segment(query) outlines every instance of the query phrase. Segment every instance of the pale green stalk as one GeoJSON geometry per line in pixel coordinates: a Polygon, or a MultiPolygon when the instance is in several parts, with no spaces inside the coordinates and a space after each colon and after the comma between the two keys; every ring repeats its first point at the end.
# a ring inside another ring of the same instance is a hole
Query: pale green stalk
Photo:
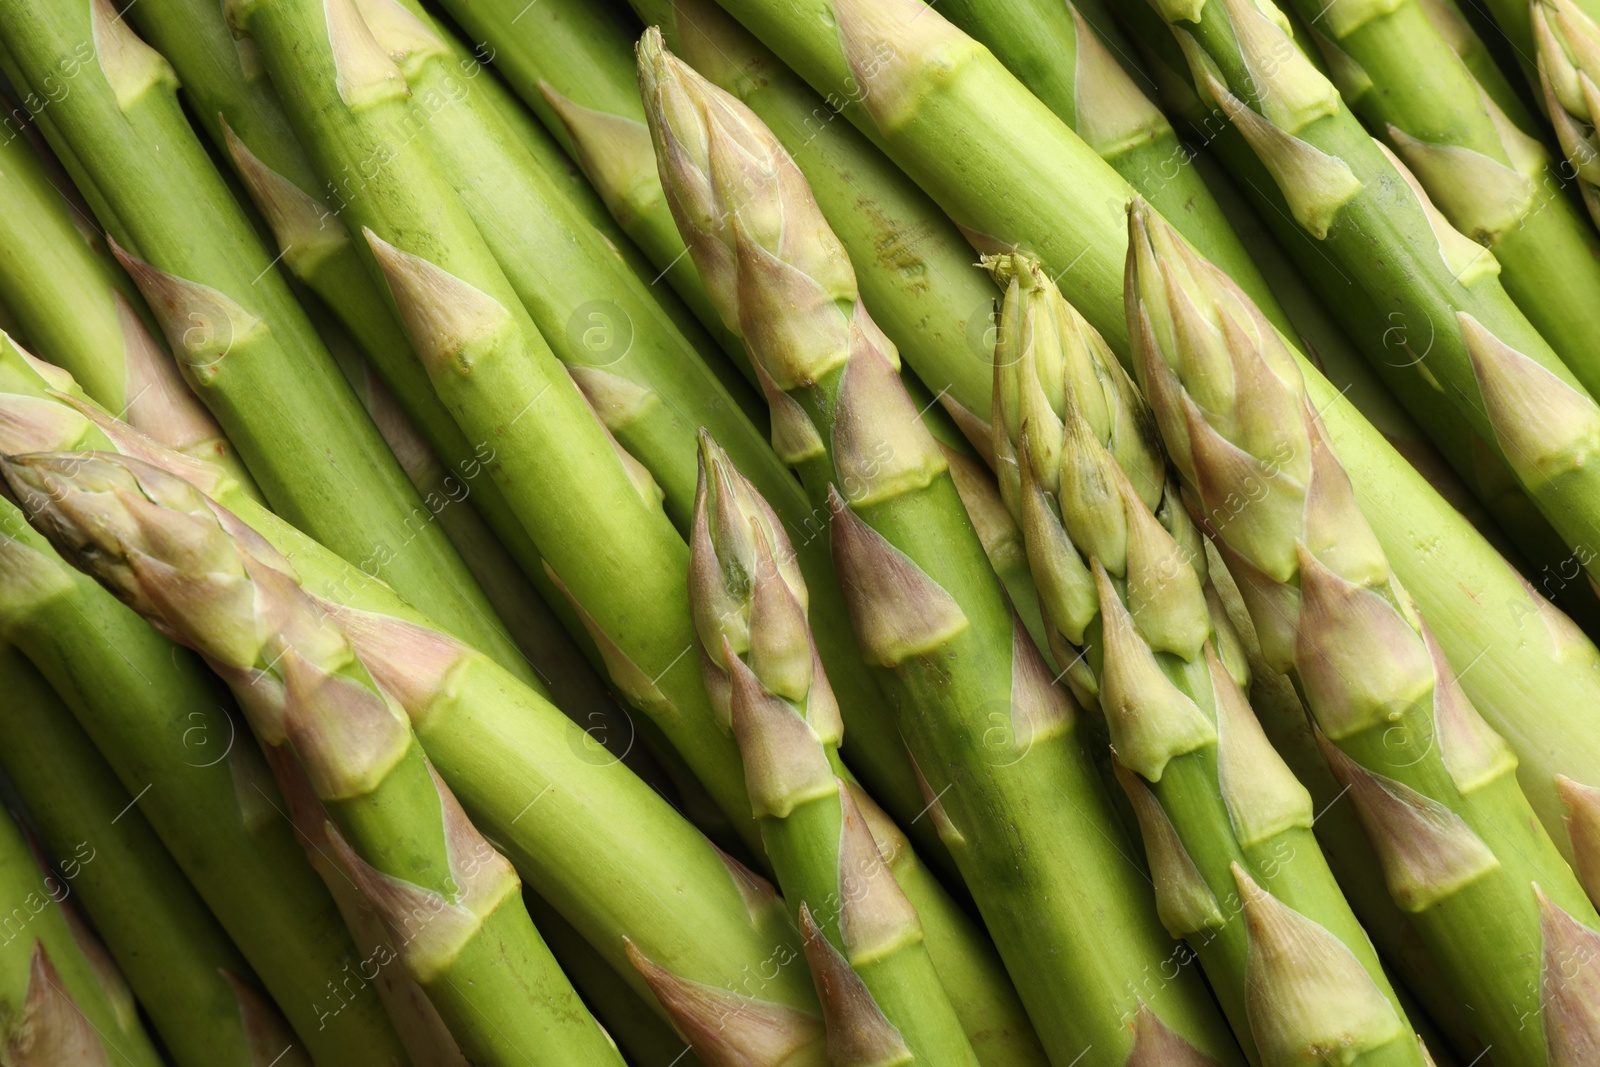
{"type": "Polygon", "coordinates": [[[1366,521],[1328,441],[1288,346],[1242,292],[1139,201],[1130,207],[1129,328],[1138,339],[1134,364],[1186,493],[1238,585],[1268,664],[1293,678],[1316,728],[1318,744],[1367,833],[1392,898],[1408,914],[1497,1059],[1534,1065],[1571,1063],[1572,1050],[1600,1040],[1600,1004],[1584,995],[1600,919],[1516,783],[1514,752],[1475,711],[1366,521]]]}
{"type": "Polygon", "coordinates": [[[664,186],[681,231],[710,287],[765,378],[778,451],[801,471],[814,498],[832,509],[831,538],[859,642],[878,673],[927,789],[929,813],[958,864],[1052,1062],[1067,1064],[1091,1047],[1106,1062],[1153,1054],[1149,1042],[1174,1042],[1198,1060],[1202,1052],[1234,1062],[1239,1056],[1194,972],[1162,970],[1172,981],[1144,981],[1170,962],[1173,944],[1155,924],[1148,888],[1115,846],[1114,815],[1075,733],[1077,709],[1058,687],[1004,596],[946,470],[945,458],[921,423],[895,372],[894,349],[861,306],[853,271],[791,159],[750,110],[663,50],[659,33],[648,30],[640,49],[640,77],[664,186]],[[1076,905],[1095,900],[1093,916],[1076,905]]]}
{"type": "Polygon", "coordinates": [[[1554,165],[1545,146],[1518,128],[1480,87],[1421,3],[1396,3],[1376,14],[1356,0],[1294,0],[1294,8],[1307,25],[1343,98],[1371,132],[1400,156],[1454,229],[1488,248],[1501,266],[1500,279],[1508,294],[1582,383],[1592,391],[1600,388],[1600,358],[1593,341],[1600,332],[1600,239],[1565,187],[1571,178],[1554,165]]]}
{"type": "Polygon", "coordinates": [[[0,715],[0,759],[66,889],[91,921],[178,1067],[264,1067],[273,1055],[283,1067],[308,1067],[310,1061],[275,1006],[255,988],[251,970],[72,714],[30,663],[14,649],[0,647],[0,684],[7,696],[5,713],[0,715]]]}
{"type": "Polygon", "coordinates": [[[216,422],[183,381],[164,343],[152,337],[141,316],[142,299],[113,264],[90,244],[97,239],[55,186],[27,137],[7,130],[0,137],[0,292],[40,356],[71,371],[96,400],[175,449],[223,466],[248,487],[250,479],[216,422]]]}
{"type": "Polygon", "coordinates": [[[41,453],[5,461],[5,478],[35,524],[63,553],[155,624],[195,649],[232,688],[258,740],[270,749],[291,751],[334,825],[329,834],[338,863],[384,921],[401,963],[427,995],[471,1062],[486,1065],[537,1063],[621,1066],[620,1054],[588,1014],[531,924],[513,868],[474,827],[428,762],[403,710],[377,686],[341,628],[298,583],[291,564],[263,542],[238,540],[243,525],[179,477],[113,454],[41,453]]]}
{"type": "MultiPolygon", "coordinates": [[[[1055,137],[1034,106],[1016,99],[1014,84],[999,80],[978,48],[916,0],[806,0],[726,0],[724,5],[822,91],[845,103],[844,114],[870,135],[953,216],[982,232],[1015,234],[1019,243],[1039,254],[1047,270],[1095,294],[1093,302],[1072,301],[1124,362],[1129,358],[1121,298],[1126,234],[1118,202],[1093,196],[1071,168],[1056,165],[1055,137]],[[1113,263],[1080,251],[1099,240],[1118,249],[1113,263]]],[[[1518,775],[1547,828],[1565,840],[1563,808],[1554,788],[1557,773],[1585,783],[1600,782],[1600,737],[1591,708],[1600,707],[1600,652],[1538,594],[1416,474],[1309,362],[1298,361],[1307,387],[1364,509],[1397,572],[1433,622],[1438,640],[1453,663],[1474,665],[1462,678],[1468,694],[1522,757],[1518,775]],[[1499,619],[1500,626],[1484,630],[1485,610],[1499,619]]],[[[1421,327],[1386,329],[1386,344],[1427,335],[1421,327]]],[[[1582,581],[1582,566],[1569,557],[1571,575],[1582,581]]],[[[1117,9],[1131,16],[1144,7],[1130,2],[1117,9]]],[[[1436,403],[1415,410],[1446,411],[1436,403]]],[[[1415,356],[1392,360],[1410,366],[1415,356]]],[[[1141,41],[1160,46],[1153,34],[1141,41]]]]}
{"type": "Polygon", "coordinates": [[[281,515],[322,538],[341,555],[388,582],[456,632],[514,665],[521,659],[443,533],[428,520],[413,490],[339,374],[248,219],[208,159],[177,100],[174,72],[163,58],[138,39],[106,0],[84,4],[9,4],[0,15],[8,55],[7,74],[32,99],[28,109],[41,115],[41,127],[99,213],[120,250],[120,256],[162,324],[185,378],[220,423],[267,499],[281,515]],[[71,88],[53,100],[39,95],[56,78],[71,88]]]}
{"type": "Polygon", "coordinates": [[[1269,744],[1241,688],[1247,668],[1225,622],[1213,620],[1202,541],[1167,477],[1150,410],[1098,335],[1069,307],[1035,261],[1016,255],[986,259],[986,266],[1007,288],[995,356],[996,453],[1042,592],[1051,641],[1083,703],[1102,713],[1116,774],[1139,822],[1163,924],[1194,948],[1252,1063],[1294,1064],[1336,1047],[1350,1064],[1422,1064],[1421,1054],[1402,1007],[1314,839],[1312,798],[1269,744]]]}
{"type": "Polygon", "coordinates": [[[0,1034],[0,1058],[18,1066],[70,1064],[88,1067],[162,1067],[162,1061],[129,1005],[118,1004],[127,991],[113,965],[107,974],[93,957],[106,951],[97,944],[84,944],[66,911],[71,886],[58,875],[41,870],[20,828],[9,814],[0,814],[0,1034]]]}
{"type": "MultiPolygon", "coordinates": [[[[863,809],[874,806],[851,782],[836,753],[845,730],[807,618],[809,592],[777,515],[710,436],[702,433],[699,486],[691,545],[690,592],[706,679],[740,746],[751,807],[786,902],[796,914],[832,1041],[853,1049],[911,1057],[916,1062],[960,1064],[1042,1062],[1042,1054],[993,950],[984,944],[981,958],[990,968],[978,983],[955,983],[956,974],[943,972],[918,910],[884,861],[893,841],[878,842],[863,809]]],[[[876,1060],[855,1058],[839,1067],[861,1067],[876,1060]]],[[[948,900],[930,912],[952,912],[948,900]]]]}

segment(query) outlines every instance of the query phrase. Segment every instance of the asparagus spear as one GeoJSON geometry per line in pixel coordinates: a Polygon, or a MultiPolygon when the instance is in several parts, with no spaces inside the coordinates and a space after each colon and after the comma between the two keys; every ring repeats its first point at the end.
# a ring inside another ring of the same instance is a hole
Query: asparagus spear
{"type": "Polygon", "coordinates": [[[981,1041],[992,1062],[1018,1063],[1022,1050],[1000,1047],[1008,1038],[1019,1046],[1032,1035],[1007,982],[957,986],[942,984],[917,909],[895,881],[861,808],[872,803],[851,784],[836,754],[844,727],[807,620],[808,590],[778,516],[708,434],[701,434],[699,487],[691,546],[690,590],[704,669],[740,747],[753,812],[782,892],[800,927],[833,1043],[853,1033],[861,1040],[884,1022],[899,1033],[899,1053],[928,1063],[980,1063],[973,1047],[981,1041]]]}
{"type": "Polygon", "coordinates": [[[658,31],[649,30],[640,45],[640,79],[664,188],[684,238],[721,307],[728,310],[766,384],[778,449],[833,512],[831,536],[858,639],[879,674],[926,787],[930,812],[959,866],[1052,1061],[1069,1062],[1090,1046],[1100,1055],[1148,1055],[1124,1024],[1145,1002],[1154,1016],[1148,1033],[1164,1033],[1194,1055],[1237,1056],[1191,972],[1179,971],[1173,982],[1141,990],[1139,975],[1171,952],[1170,942],[1153,925],[1148,891],[1116,850],[1110,807],[1075,736],[1075,708],[1058,688],[1007,604],[934,445],[894,373],[894,351],[861,306],[852,271],[794,164],[753,112],[664,51],[658,31]],[[1081,898],[1098,902],[1091,922],[1068,903],[1081,898]]]}
{"type": "Polygon", "coordinates": [[[0,943],[0,1028],[0,1056],[16,1064],[81,1064],[91,1067],[127,1064],[136,1067],[161,1067],[162,1061],[136,1017],[118,1012],[115,992],[105,984],[90,955],[104,948],[79,944],[66,911],[71,885],[39,868],[20,829],[9,814],[0,814],[0,898],[6,901],[6,935],[0,943]]]}
{"type": "Polygon", "coordinates": [[[252,483],[214,419],[185,384],[163,343],[152,337],[140,313],[141,299],[128,281],[90,245],[99,239],[54,185],[27,137],[8,133],[0,138],[0,200],[7,208],[0,216],[0,293],[17,312],[19,328],[25,330],[43,357],[72,371],[99,402],[124,414],[128,421],[178,450],[225,466],[244,485],[252,483]]]}
{"type": "MultiPolygon", "coordinates": [[[[370,985],[344,925],[274,805],[282,804],[254,747],[239,741],[229,702],[200,667],[93,583],[67,568],[10,504],[6,504],[0,550],[7,563],[0,589],[0,619],[5,637],[49,680],[140,807],[176,861],[280,1006],[316,1064],[390,1066],[404,1062],[404,1054],[370,985]]],[[[13,451],[18,445],[8,437],[0,451],[13,451]]]]}
{"type": "Polygon", "coordinates": [[[1291,674],[1316,725],[1318,742],[1370,838],[1393,899],[1408,913],[1473,1016],[1479,1037],[1501,1057],[1530,1064],[1562,1063],[1563,1042],[1600,1039],[1600,1006],[1571,997],[1573,977],[1544,970],[1541,961],[1600,941],[1600,919],[1516,784],[1514,753],[1473,708],[1354,500],[1285,343],[1237,286],[1193,251],[1140,201],[1129,209],[1128,318],[1138,341],[1135,366],[1184,487],[1240,589],[1269,664],[1291,674]]]}
{"type": "Polygon", "coordinates": [[[1595,128],[1600,124],[1600,26],[1595,19],[1600,10],[1586,8],[1572,0],[1540,0],[1529,5],[1537,55],[1538,85],[1573,179],[1596,225],[1600,225],[1600,135],[1595,128]]]}
{"type": "Polygon", "coordinates": [[[105,0],[92,3],[8,5],[0,16],[12,82],[28,93],[28,111],[47,114],[41,126],[121,249],[121,259],[155,311],[187,381],[218,419],[270,503],[286,518],[319,536],[344,557],[388,581],[446,625],[516,668],[522,661],[461,561],[425,510],[331,361],[252,227],[206,156],[176,100],[172,68],[134,34],[105,0]],[[53,101],[46,94],[64,56],[72,69],[72,91],[53,101]]]}
{"type": "Polygon", "coordinates": [[[30,663],[15,649],[0,648],[0,683],[7,695],[7,710],[0,718],[0,760],[68,889],[93,923],[178,1067],[261,1067],[280,1053],[287,1067],[308,1067],[310,1061],[274,1005],[254,988],[249,966],[172,859],[148,822],[67,708],[30,663]],[[256,1052],[270,1047],[270,1055],[262,1060],[256,1052]]]}
{"type": "Polygon", "coordinates": [[[1349,1063],[1423,1063],[1403,1010],[1312,835],[1312,799],[1267,741],[1237,679],[1247,669],[1213,622],[1201,541],[1166,474],[1150,411],[1100,338],[1065,301],[1035,261],[1015,254],[984,261],[1006,290],[995,357],[996,455],[1024,529],[1052,640],[1085,702],[1102,712],[1119,780],[1139,820],[1164,926],[1193,945],[1249,1057],[1265,1064],[1299,1062],[1336,1047],[1349,1063]],[[1340,996],[1303,984],[1311,974],[1340,996]]]}
{"type": "Polygon", "coordinates": [[[1600,239],[1564,189],[1568,181],[1539,142],[1517,128],[1479,86],[1420,4],[1401,3],[1372,18],[1346,3],[1321,4],[1296,0],[1295,9],[1310,26],[1343,98],[1373,133],[1385,141],[1402,159],[1454,228],[1489,248],[1500,265],[1504,289],[1588,390],[1600,389],[1600,360],[1595,357],[1593,338],[1600,329],[1600,239]]]}
{"type": "Polygon", "coordinates": [[[386,922],[401,963],[426,993],[472,1063],[524,1063],[530,1052],[550,1064],[622,1064],[619,1053],[589,1016],[530,922],[512,866],[473,826],[426,759],[403,710],[378,687],[342,630],[299,585],[291,564],[265,544],[237,540],[238,521],[180,478],[120,457],[85,454],[38,454],[6,461],[5,478],[33,522],[70,559],[141,614],[197,651],[233,690],[262,745],[291,750],[334,825],[329,837],[340,864],[386,922]]]}
{"type": "MultiPolygon", "coordinates": [[[[983,233],[1013,232],[1054,273],[1100,295],[1092,304],[1071,300],[1126,365],[1128,357],[1121,301],[1125,230],[1115,205],[1088,196],[1072,174],[1054,167],[1028,111],[1019,119],[997,106],[1003,90],[978,84],[957,92],[963,57],[974,47],[922,4],[893,0],[864,7],[856,0],[828,3],[816,20],[800,16],[804,8],[769,0],[726,0],[726,7],[820,88],[847,103],[843,111],[949,211],[983,233]],[[1104,266],[1063,237],[1079,233],[1085,217],[1116,230],[1117,264],[1104,266]]],[[[1567,848],[1562,806],[1553,786],[1557,772],[1583,782],[1600,782],[1600,736],[1587,709],[1600,705],[1600,652],[1539,595],[1415,473],[1308,361],[1297,360],[1338,456],[1349,472],[1360,503],[1401,579],[1431,618],[1439,641],[1453,663],[1475,665],[1462,679],[1469,696],[1519,753],[1519,777],[1547,827],[1567,848]],[[1514,642],[1486,636],[1480,621],[1487,604],[1518,637],[1514,642]]],[[[1566,581],[1582,574],[1579,557],[1572,557],[1566,581]]],[[[1144,6],[1126,3],[1118,11],[1131,16],[1144,6]]]]}

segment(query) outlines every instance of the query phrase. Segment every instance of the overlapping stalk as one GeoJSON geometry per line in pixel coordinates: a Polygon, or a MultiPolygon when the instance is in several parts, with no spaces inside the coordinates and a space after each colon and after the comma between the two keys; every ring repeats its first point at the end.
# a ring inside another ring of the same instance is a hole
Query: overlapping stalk
{"type": "Polygon", "coordinates": [[[1376,13],[1348,0],[1328,4],[1295,0],[1295,9],[1309,25],[1344,100],[1372,132],[1396,152],[1455,229],[1488,248],[1501,266],[1500,279],[1508,294],[1588,390],[1600,389],[1600,362],[1592,340],[1600,329],[1600,239],[1564,187],[1571,177],[1554,167],[1544,146],[1518,128],[1482,90],[1420,3],[1398,3],[1376,13]]]}
{"type": "Polygon", "coordinates": [[[1286,345],[1240,290],[1201,258],[1140,202],[1129,211],[1128,317],[1138,342],[1135,366],[1186,492],[1238,584],[1269,664],[1292,675],[1315,724],[1320,747],[1363,823],[1394,901],[1409,914],[1497,1057],[1533,1064],[1573,1062],[1571,1050],[1600,1039],[1600,1007],[1573,995],[1600,940],[1600,919],[1516,784],[1516,755],[1475,711],[1363,517],[1286,345]]]}
{"type": "MultiPolygon", "coordinates": [[[[361,967],[369,966],[356,950],[329,895],[308,865],[280,811],[282,803],[265,765],[228,710],[231,703],[201,667],[91,581],[68,568],[8,503],[0,545],[0,633],[47,678],[113,768],[180,867],[277,1002],[319,1067],[395,1067],[405,1055],[361,967]]],[[[8,437],[0,451],[13,451],[17,444],[8,437]]]]}
{"type": "Polygon", "coordinates": [[[1596,226],[1600,224],[1600,91],[1600,8],[1581,5],[1573,0],[1537,0],[1529,5],[1537,57],[1538,85],[1567,163],[1596,226]]]}
{"type": "Polygon", "coordinates": [[[1157,1032],[1229,1061],[1238,1055],[1192,973],[1152,988],[1139,977],[1161,965],[1172,944],[1154,924],[1147,889],[1112,843],[1114,817],[1075,735],[1075,712],[1008,606],[946,471],[944,457],[923,428],[894,371],[893,349],[861,307],[852,271],[792,161],[751,111],[664,51],[658,32],[648,30],[640,48],[640,78],[664,186],[690,251],[764,377],[779,453],[801,470],[814,497],[832,508],[831,540],[862,649],[879,674],[926,786],[930,815],[960,867],[1052,1061],[1069,1062],[1089,1045],[1106,1057],[1146,1056],[1157,1032]],[[1088,898],[1098,902],[1092,920],[1073,905],[1088,898]],[[1135,1031],[1124,1024],[1137,1014],[1150,1020],[1135,1031]]]}
{"type": "Polygon", "coordinates": [[[249,966],[175,863],[157,835],[67,707],[20,652],[0,646],[0,686],[7,695],[6,712],[0,716],[0,760],[71,897],[91,921],[178,1067],[265,1067],[273,1055],[286,1067],[308,1067],[310,1061],[275,1006],[255,989],[249,966]]]}
{"type": "Polygon", "coordinates": [[[1073,311],[1034,260],[1016,255],[988,259],[985,266],[1007,287],[995,357],[996,450],[1022,524],[1054,647],[1085,702],[1103,714],[1116,773],[1140,824],[1163,924],[1194,948],[1251,1061],[1269,1065],[1296,1063],[1337,1048],[1345,1063],[1422,1065],[1418,1043],[1364,931],[1349,908],[1312,834],[1313,800],[1266,739],[1240,684],[1248,669],[1212,618],[1203,544],[1167,476],[1151,413],[1098,334],[1073,311]]]}
{"type": "Polygon", "coordinates": [[[197,651],[234,691],[258,740],[270,748],[288,746],[332,821],[331,844],[341,865],[385,921],[400,961],[426,993],[472,1063],[523,1064],[531,1051],[550,1064],[622,1064],[616,1049],[585,1010],[536,932],[521,900],[519,880],[511,866],[477,831],[426,759],[403,710],[377,686],[339,625],[299,586],[291,564],[263,542],[239,539],[246,528],[179,477],[113,454],[47,453],[5,460],[5,478],[34,525],[62,552],[146,618],[197,651]]]}
{"type": "Polygon", "coordinates": [[[1307,61],[1265,10],[1228,0],[1212,4],[1170,7],[1161,12],[1184,45],[1198,94],[1222,110],[1270,171],[1295,220],[1409,336],[1406,346],[1416,373],[1431,383],[1489,447],[1500,454],[1529,495],[1592,573],[1600,573],[1600,558],[1591,549],[1600,536],[1600,502],[1590,456],[1600,445],[1600,408],[1499,285],[1495,257],[1461,235],[1435,210],[1402,164],[1369,138],[1330,82],[1307,61]]]}
{"type": "Polygon", "coordinates": [[[214,414],[273,508],[359,566],[383,578],[449,628],[514,665],[521,659],[462,563],[426,511],[331,361],[257,233],[205,154],[176,97],[171,67],[137,37],[106,0],[86,4],[10,5],[0,20],[8,51],[8,72],[45,133],[120,249],[121,260],[149,302],[191,387],[214,414]],[[63,56],[73,57],[73,91],[53,102],[34,81],[53,77],[63,56]]]}
{"type": "MultiPolygon", "coordinates": [[[[1014,234],[1019,245],[1038,254],[1047,270],[1098,296],[1089,304],[1066,295],[1127,365],[1128,353],[1121,297],[1126,236],[1121,204],[1094,197],[1070,169],[1052,166],[1053,155],[1026,112],[1016,117],[996,106],[1002,97],[982,84],[963,85],[972,43],[913,0],[818,0],[816,7],[769,0],[725,0],[724,5],[822,92],[849,103],[842,110],[955,217],[979,232],[1014,234]],[[1084,219],[1092,219],[1119,251],[1114,265],[1080,253],[1082,244],[1063,245],[1063,235],[1080,234],[1084,219]]],[[[1565,840],[1563,809],[1553,785],[1557,772],[1581,781],[1600,781],[1600,735],[1589,709],[1600,706],[1600,652],[1537,593],[1411,469],[1308,360],[1299,359],[1301,373],[1360,502],[1396,570],[1432,621],[1441,646],[1453,663],[1475,665],[1462,679],[1469,696],[1520,754],[1519,776],[1547,828],[1565,840]],[[1513,642],[1486,636],[1481,624],[1486,605],[1519,638],[1513,642]]],[[[1577,558],[1556,582],[1581,580],[1577,558]]],[[[1414,328],[1384,334],[1392,339],[1424,336],[1414,328]]],[[[1127,3],[1117,10],[1131,16],[1144,5],[1127,3]]]]}
{"type": "Polygon", "coordinates": [[[786,903],[795,914],[822,1003],[831,1046],[857,1050],[849,1065],[881,1062],[862,1053],[952,1065],[980,1063],[972,1042],[984,1042],[992,1062],[1020,1063],[1019,1052],[999,1046],[1031,1036],[1019,1003],[995,1003],[1010,987],[959,986],[947,994],[924,938],[918,910],[894,880],[862,808],[873,802],[848,781],[836,754],[844,727],[807,620],[809,594],[780,519],[714,440],[703,434],[691,561],[690,589],[704,669],[741,750],[752,809],[786,903]]]}
{"type": "Polygon", "coordinates": [[[74,209],[52,183],[44,165],[23,133],[6,129],[0,139],[0,249],[0,294],[41,356],[71,371],[96,400],[179,451],[221,465],[248,487],[249,477],[214,419],[185,384],[163,343],[153,338],[142,317],[142,300],[127,280],[93,245],[89,221],[74,216],[74,209]]]}
{"type": "Polygon", "coordinates": [[[123,1012],[117,1000],[127,994],[113,966],[106,974],[93,958],[105,948],[80,942],[81,923],[67,916],[63,902],[71,891],[57,875],[41,871],[20,828],[9,814],[0,814],[0,901],[4,901],[6,936],[0,943],[0,1030],[0,1056],[15,1064],[81,1064],[85,1067],[161,1067],[163,1061],[144,1031],[135,1011],[123,1012]]]}

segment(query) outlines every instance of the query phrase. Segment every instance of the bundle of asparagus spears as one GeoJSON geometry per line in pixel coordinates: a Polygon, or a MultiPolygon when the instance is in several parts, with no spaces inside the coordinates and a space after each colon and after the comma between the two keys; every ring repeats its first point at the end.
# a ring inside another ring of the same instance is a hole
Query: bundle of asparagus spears
{"type": "Polygon", "coordinates": [[[110,0],[9,0],[0,19],[0,931],[0,1065],[7,1067],[1090,1067],[1600,1067],[1600,0],[943,0],[110,0]]]}

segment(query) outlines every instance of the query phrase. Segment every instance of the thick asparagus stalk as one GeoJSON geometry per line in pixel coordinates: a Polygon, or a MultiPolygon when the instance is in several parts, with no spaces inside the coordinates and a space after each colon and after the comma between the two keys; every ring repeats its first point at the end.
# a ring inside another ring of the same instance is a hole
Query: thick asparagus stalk
{"type": "Polygon", "coordinates": [[[511,864],[480,835],[426,759],[403,710],[379,689],[340,627],[299,585],[291,564],[267,545],[236,540],[241,524],[179,477],[112,454],[42,454],[6,461],[6,479],[32,521],[65,555],[151,621],[195,649],[233,689],[261,744],[291,749],[334,825],[329,837],[340,864],[384,920],[403,965],[421,987],[473,1063],[525,1063],[530,1053],[549,1064],[622,1064],[614,1046],[589,1016],[531,923],[511,864]]]}
{"type": "Polygon", "coordinates": [[[1600,26],[1596,20],[1600,10],[1588,9],[1571,0],[1540,0],[1529,5],[1537,56],[1538,84],[1571,174],[1596,225],[1600,225],[1600,92],[1600,26]]]}
{"type": "Polygon", "coordinates": [[[254,989],[250,969],[70,711],[29,662],[15,649],[0,648],[0,685],[7,695],[7,709],[0,717],[0,764],[23,802],[48,854],[91,921],[178,1067],[266,1067],[256,1053],[267,1047],[289,1067],[307,1067],[310,1061],[276,1008],[254,989]]]}
{"type": "Polygon", "coordinates": [[[942,983],[917,910],[893,878],[836,754],[844,728],[807,621],[808,591],[778,516],[708,434],[701,437],[700,478],[691,548],[690,590],[705,671],[740,747],[753,812],[783,895],[797,918],[833,1042],[852,1034],[858,1045],[883,1022],[899,1032],[901,1053],[929,1063],[978,1064],[973,1045],[983,1042],[992,1062],[1021,1063],[1019,1045],[1033,1036],[1002,972],[975,986],[942,983]]]}
{"type": "Polygon", "coordinates": [[[103,946],[80,944],[66,909],[71,886],[55,874],[42,871],[11,814],[0,814],[0,899],[6,900],[5,937],[0,942],[0,1004],[4,1004],[0,1056],[15,1064],[83,1064],[87,1067],[161,1067],[162,1061],[135,1014],[119,1012],[117,992],[105,981],[121,982],[120,975],[100,973],[92,954],[104,952],[103,946]]]}
{"type": "Polygon", "coordinates": [[[1370,130],[1398,154],[1454,228],[1488,248],[1501,266],[1500,279],[1508,294],[1588,390],[1600,389],[1600,362],[1592,340],[1600,329],[1600,238],[1564,189],[1569,177],[1553,166],[1545,147],[1518,128],[1480,88],[1420,3],[1400,3],[1377,15],[1363,13],[1347,0],[1326,4],[1295,0],[1295,9],[1309,25],[1344,99],[1370,130]]]}
{"type": "Polygon", "coordinates": [[[640,79],[668,202],[701,271],[761,370],[773,413],[775,445],[833,511],[831,538],[862,649],[877,668],[927,790],[930,812],[961,870],[1051,1059],[1065,1064],[1091,1046],[1099,1056],[1143,1055],[1126,1023],[1146,1003],[1158,1029],[1198,1055],[1238,1056],[1192,974],[1181,970],[1172,982],[1141,989],[1141,974],[1171,952],[1170,941],[1155,926],[1147,888],[1117,851],[1110,807],[1075,735],[1075,708],[1051,677],[1001,591],[935,446],[894,372],[894,350],[861,307],[852,271],[792,161],[751,111],[666,52],[653,29],[640,46],[640,79]],[[1092,922],[1067,903],[1082,898],[1098,902],[1092,922]]]}
{"type": "Polygon", "coordinates": [[[19,324],[43,357],[71,371],[95,399],[175,449],[226,467],[242,484],[250,485],[249,477],[214,419],[185,384],[163,343],[152,337],[141,316],[142,300],[125,277],[90,244],[98,238],[55,186],[27,137],[8,131],[0,139],[0,232],[0,294],[16,312],[19,324]]]}
{"type": "MultiPolygon", "coordinates": [[[[1015,234],[1019,244],[1039,254],[1047,270],[1100,295],[1090,304],[1068,297],[1126,364],[1128,357],[1121,296],[1126,233],[1119,207],[1089,195],[1069,170],[1054,167],[1029,110],[1016,117],[999,105],[1009,91],[966,81],[967,58],[975,47],[923,5],[906,0],[817,2],[817,8],[768,0],[726,0],[725,6],[823,91],[847,103],[843,113],[868,133],[953,216],[979,232],[1015,234]],[[1093,218],[1098,229],[1115,227],[1119,259],[1111,266],[1084,254],[1082,220],[1093,218]]],[[[1588,710],[1600,705],[1600,652],[1538,594],[1415,473],[1308,361],[1299,360],[1300,370],[1363,508],[1401,579],[1434,623],[1436,635],[1452,663],[1475,665],[1462,679],[1469,696],[1519,753],[1519,776],[1548,829],[1565,840],[1562,806],[1553,786],[1557,772],[1584,782],[1600,782],[1600,735],[1588,710]],[[1492,604],[1517,641],[1486,637],[1481,622],[1484,606],[1492,604]]],[[[1403,339],[1410,333],[1392,330],[1386,337],[1403,339]]],[[[1126,4],[1129,15],[1143,5],[1126,4]]],[[[1578,556],[1570,572],[1581,573],[1578,556]]]]}
{"type": "Polygon", "coordinates": [[[1367,524],[1335,459],[1286,345],[1238,287],[1202,259],[1140,202],[1129,211],[1128,317],[1138,342],[1135,366],[1187,493],[1241,590],[1268,664],[1291,674],[1317,727],[1319,744],[1368,833],[1393,899],[1411,918],[1463,1001],[1471,1008],[1479,1037],[1501,1057],[1530,1064],[1563,1063],[1562,1048],[1580,1034],[1600,1040],[1600,1007],[1566,994],[1571,975],[1551,974],[1540,961],[1600,942],[1600,919],[1516,784],[1514,753],[1473,708],[1367,524]]]}
{"type": "Polygon", "coordinates": [[[255,231],[212,166],[177,102],[172,69],[137,37],[107,1],[93,3],[8,5],[0,16],[11,76],[31,113],[48,112],[41,126],[114,238],[127,267],[159,320],[188,383],[212,411],[274,509],[356,564],[385,579],[449,628],[516,667],[522,660],[454,550],[426,511],[328,356],[255,231]],[[64,57],[73,57],[72,91],[52,101],[41,87],[64,57]]]}
{"type": "Polygon", "coordinates": [[[1247,668],[1213,622],[1202,542],[1167,476],[1151,413],[1103,341],[1064,300],[1036,262],[1015,254],[985,261],[997,280],[1007,285],[996,351],[996,454],[1023,526],[1052,640],[1085,702],[1103,713],[1116,773],[1139,820],[1164,926],[1193,945],[1248,1055],[1264,1065],[1298,1062],[1334,1047],[1351,1063],[1423,1064],[1420,1048],[1364,931],[1349,908],[1314,838],[1312,798],[1268,743],[1240,685],[1247,668]],[[1304,984],[1311,975],[1341,991],[1337,999],[1304,984]]]}

